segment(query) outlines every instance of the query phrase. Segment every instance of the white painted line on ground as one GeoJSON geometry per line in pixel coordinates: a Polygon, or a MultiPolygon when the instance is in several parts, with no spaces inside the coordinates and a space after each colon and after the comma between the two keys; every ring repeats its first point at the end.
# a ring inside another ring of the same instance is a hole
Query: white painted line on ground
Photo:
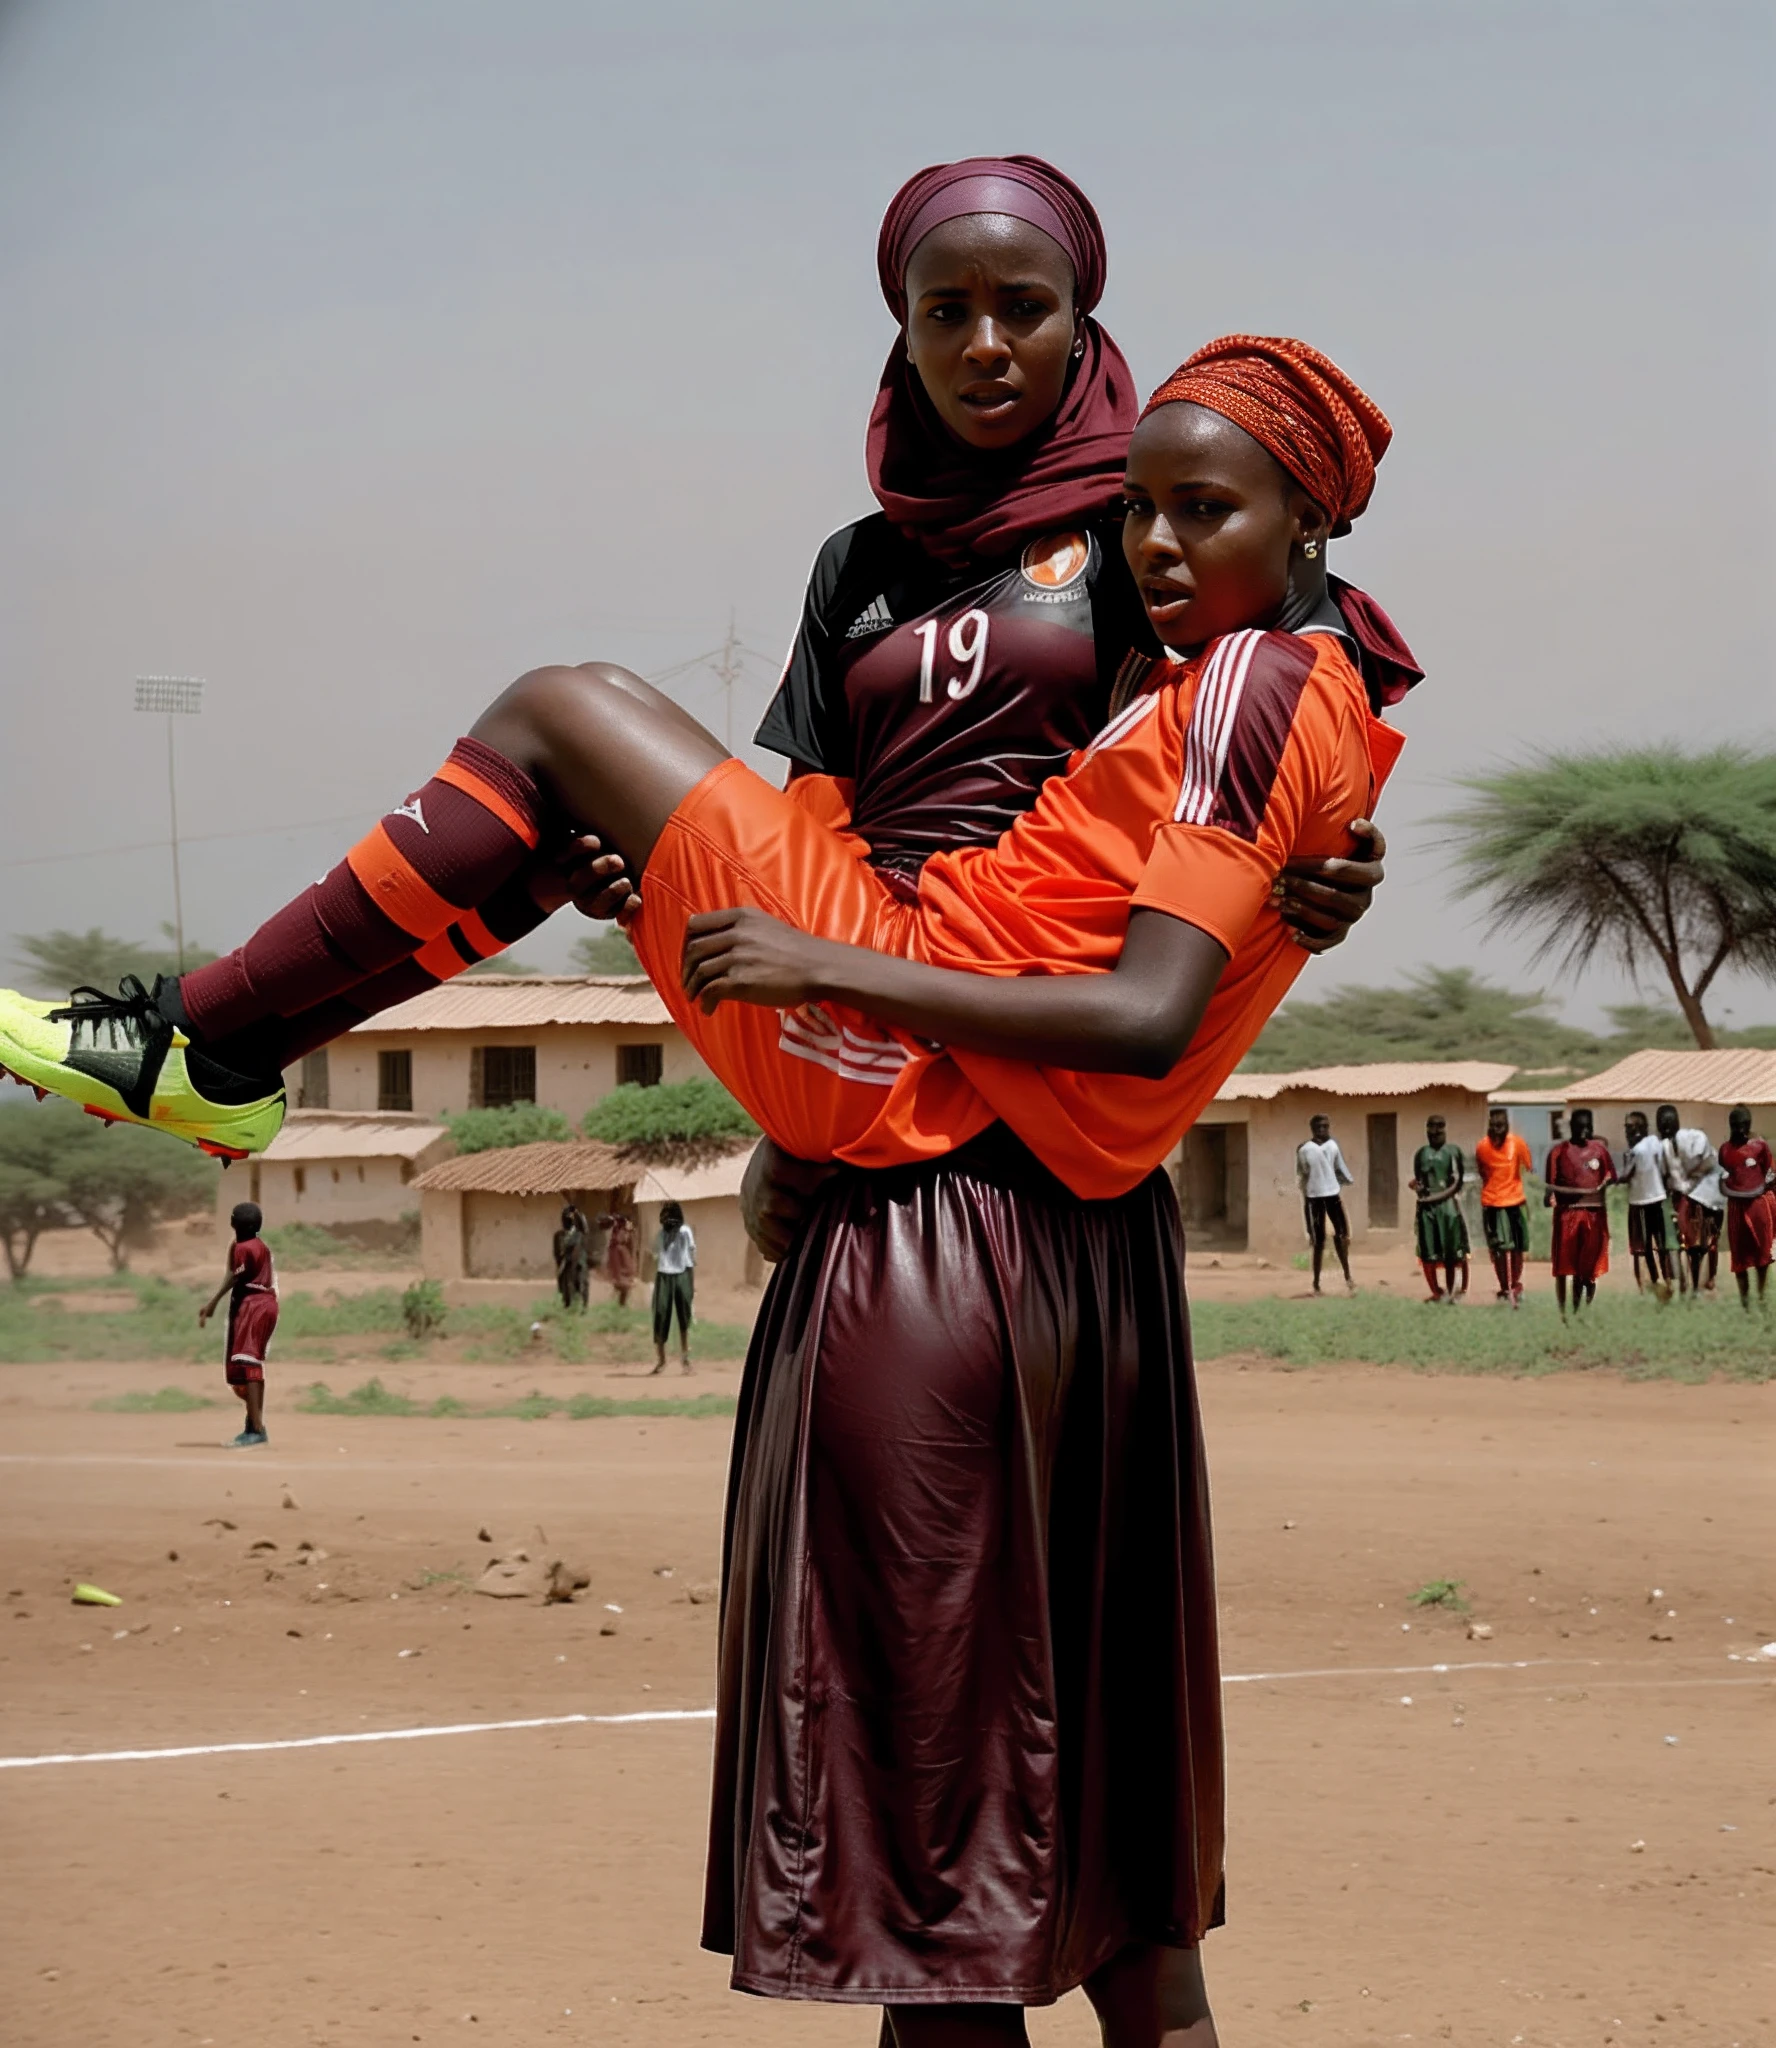
{"type": "Polygon", "coordinates": [[[72,1764],[122,1762],[309,1749],[472,1734],[581,1725],[620,1725],[638,1723],[713,1721],[716,1710],[710,1709],[658,1710],[612,1715],[574,1713],[560,1716],[321,1735],[297,1738],[93,1753],[77,1753],[0,1758],[0,1770],[72,1764]]]}
{"type": "MultiPolygon", "coordinates": [[[[655,1710],[600,1715],[583,1713],[482,1723],[449,1724],[280,1739],[103,1752],[0,1757],[0,1770],[79,1764],[128,1762],[300,1750],[583,1725],[712,1722],[715,1708],[655,1710]]],[[[1455,1674],[1478,1671],[1523,1671],[1553,1668],[1604,1669],[1601,1660],[1545,1659],[1390,1667],[1353,1667],[1223,1675],[1224,1685],[1312,1679],[1455,1674]]],[[[1776,1677],[1670,1678],[1591,1681],[1600,1688],[1665,1689],[1673,1687],[1772,1685],[1776,1677]]]]}

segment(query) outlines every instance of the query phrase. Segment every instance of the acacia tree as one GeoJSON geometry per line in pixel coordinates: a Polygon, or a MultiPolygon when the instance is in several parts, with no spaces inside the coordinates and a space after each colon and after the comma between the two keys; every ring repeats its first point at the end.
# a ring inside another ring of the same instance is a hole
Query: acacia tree
{"type": "Polygon", "coordinates": [[[1711,1050],[1718,1042],[1703,1005],[1710,987],[1725,968],[1776,976],[1776,756],[1723,747],[1688,756],[1671,748],[1620,749],[1588,754],[1552,754],[1462,779],[1474,800],[1451,817],[1462,891],[1489,899],[1495,929],[1522,926],[1541,930],[1539,953],[1576,971],[1600,955],[1618,961],[1638,982],[1656,960],[1698,1046],[1711,1050]]]}

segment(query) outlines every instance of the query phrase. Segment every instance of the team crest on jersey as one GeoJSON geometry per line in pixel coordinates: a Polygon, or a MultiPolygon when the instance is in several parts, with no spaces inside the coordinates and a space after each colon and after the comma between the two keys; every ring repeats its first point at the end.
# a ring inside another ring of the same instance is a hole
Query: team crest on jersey
{"type": "Polygon", "coordinates": [[[1020,562],[1021,573],[1027,582],[1046,592],[1063,591],[1077,582],[1087,570],[1090,552],[1087,536],[1077,531],[1061,531],[1040,536],[1027,545],[1020,562]]]}

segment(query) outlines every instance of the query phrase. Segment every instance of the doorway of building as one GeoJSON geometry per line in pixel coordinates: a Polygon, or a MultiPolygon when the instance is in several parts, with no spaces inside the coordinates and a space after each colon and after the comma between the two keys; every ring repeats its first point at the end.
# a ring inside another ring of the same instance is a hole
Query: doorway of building
{"type": "Polygon", "coordinates": [[[1391,1111],[1367,1115],[1368,1172],[1367,1176],[1368,1225],[1370,1229],[1395,1230],[1399,1225],[1399,1185],[1397,1115],[1391,1111]]]}
{"type": "Polygon", "coordinates": [[[1242,1124],[1196,1125],[1185,1135],[1176,1174],[1179,1201],[1188,1241],[1192,1246],[1231,1250],[1245,1250],[1248,1232],[1248,1129],[1242,1124]]]}

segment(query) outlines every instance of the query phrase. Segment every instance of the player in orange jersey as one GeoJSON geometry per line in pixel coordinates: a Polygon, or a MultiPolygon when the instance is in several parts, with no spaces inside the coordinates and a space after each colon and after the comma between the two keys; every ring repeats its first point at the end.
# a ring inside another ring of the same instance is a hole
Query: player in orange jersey
{"type": "Polygon", "coordinates": [[[1497,1299],[1520,1308],[1522,1300],[1522,1271],[1528,1243],[1524,1174],[1533,1170],[1533,1157],[1526,1140],[1511,1129],[1509,1111],[1496,1104],[1489,1109],[1487,1131],[1476,1147],[1475,1158],[1482,1174],[1481,1209],[1487,1246],[1498,1283],[1497,1299]]]}

